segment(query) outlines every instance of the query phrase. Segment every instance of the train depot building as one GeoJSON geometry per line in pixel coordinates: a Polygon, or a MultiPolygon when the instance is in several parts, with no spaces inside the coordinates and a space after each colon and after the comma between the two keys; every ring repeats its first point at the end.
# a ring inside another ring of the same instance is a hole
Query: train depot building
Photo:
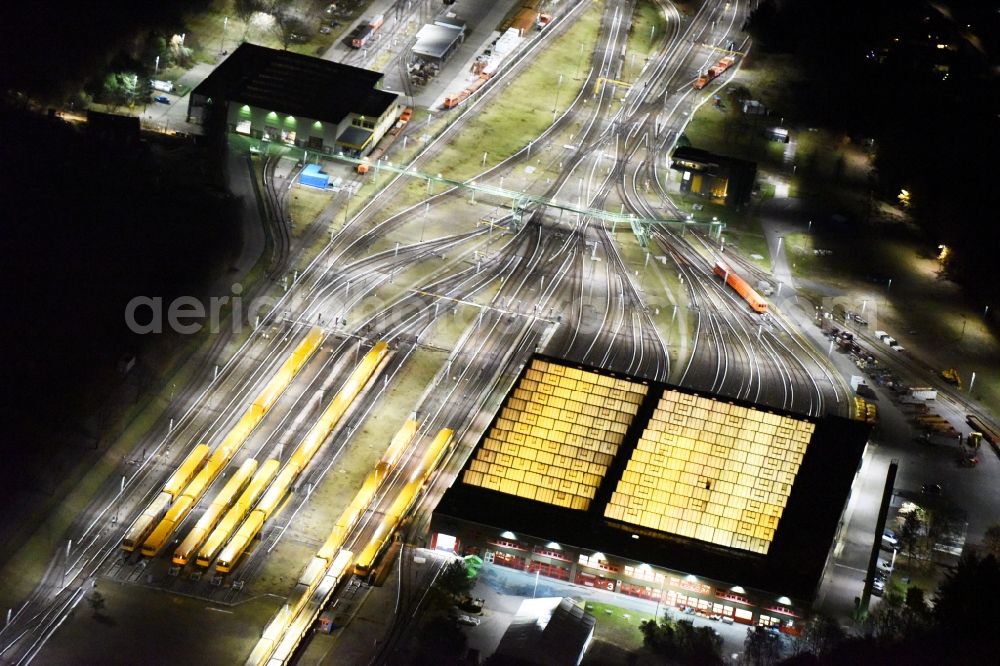
{"type": "Polygon", "coordinates": [[[738,207],[749,202],[755,182],[757,169],[756,163],[750,161],[714,154],[707,151],[689,146],[680,146],[673,151],[670,169],[681,172],[680,191],[684,193],[690,193],[724,201],[725,205],[731,207],[738,207]]]}
{"type": "Polygon", "coordinates": [[[728,623],[771,626],[796,634],[814,600],[837,537],[867,441],[868,427],[862,422],[833,417],[813,418],[536,355],[529,361],[455,481],[434,511],[431,528],[433,548],[480,556],[488,563],[653,601],[728,623]]]}
{"type": "Polygon", "coordinates": [[[384,74],[290,52],[244,43],[191,92],[188,109],[188,121],[212,128],[328,153],[340,152],[354,156],[366,155],[395,123],[403,110],[397,94],[378,89],[384,74]]]}

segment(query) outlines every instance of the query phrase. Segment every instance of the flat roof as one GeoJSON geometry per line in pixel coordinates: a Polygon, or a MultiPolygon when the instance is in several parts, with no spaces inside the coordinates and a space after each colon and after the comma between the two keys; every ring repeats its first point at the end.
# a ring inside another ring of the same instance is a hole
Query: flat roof
{"type": "Polygon", "coordinates": [[[537,354],[527,364],[457,479],[434,513],[648,563],[708,578],[804,599],[813,598],[870,430],[864,423],[836,417],[815,418],[680,387],[614,373],[537,354]]]}
{"type": "Polygon", "coordinates": [[[360,149],[365,147],[371,139],[374,132],[373,130],[360,127],[355,125],[351,125],[344,130],[336,140],[336,143],[360,149]]]}
{"type": "Polygon", "coordinates": [[[425,24],[418,32],[416,36],[416,42],[412,48],[413,53],[432,58],[443,58],[449,50],[461,37],[464,31],[459,27],[437,24],[425,24]]]}
{"type": "Polygon", "coordinates": [[[243,43],[201,83],[191,94],[249,105],[281,113],[338,123],[350,114],[381,117],[396,100],[398,95],[375,88],[384,74],[326,60],[252,44],[243,43]]]}

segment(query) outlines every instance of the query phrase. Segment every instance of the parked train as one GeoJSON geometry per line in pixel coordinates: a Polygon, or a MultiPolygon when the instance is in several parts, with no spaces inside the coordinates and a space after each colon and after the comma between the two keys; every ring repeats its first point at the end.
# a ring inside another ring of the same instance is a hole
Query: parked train
{"type": "Polygon", "coordinates": [[[144,542],[154,528],[167,512],[175,498],[179,497],[182,491],[201,468],[208,456],[209,446],[205,444],[198,444],[188,455],[170,477],[157,497],[144,511],[131,526],[123,539],[122,548],[127,552],[131,553],[144,542]]]}
{"type": "Polygon", "coordinates": [[[440,459],[453,440],[453,431],[449,429],[442,429],[433,440],[412,479],[400,492],[391,506],[385,513],[376,533],[358,556],[354,571],[357,576],[366,577],[370,574],[374,565],[392,539],[405,516],[414,504],[425,484],[433,473],[440,459]]]}
{"type": "Polygon", "coordinates": [[[419,496],[425,482],[430,478],[453,439],[453,430],[442,429],[428,447],[410,481],[397,495],[372,538],[360,554],[341,549],[351,531],[368,508],[389,472],[394,469],[415,435],[417,423],[410,420],[394,437],[388,449],[339,519],[327,540],[303,570],[296,587],[286,603],[269,623],[246,663],[255,666],[288,662],[297,646],[329,600],[336,586],[354,563],[353,571],[367,573],[383,551],[407,512],[419,496]]]}
{"type": "Polygon", "coordinates": [[[706,73],[698,76],[693,85],[696,90],[701,90],[711,81],[718,77],[735,64],[736,60],[734,56],[725,56],[714,65],[707,70],[706,73]]]}
{"type": "MultiPolygon", "coordinates": [[[[218,554],[221,549],[253,508],[276,475],[281,465],[280,461],[273,459],[267,461],[260,467],[234,504],[229,508],[225,515],[211,531],[197,550],[196,565],[206,569],[218,554]]],[[[175,563],[180,563],[175,552],[175,563]]]]}
{"type": "Polygon", "coordinates": [[[768,312],[768,305],[750,286],[746,281],[733,271],[728,265],[721,261],[717,261],[714,267],[714,273],[719,276],[743,298],[751,307],[755,312],[763,314],[768,312]]]}
{"type": "Polygon", "coordinates": [[[291,382],[294,377],[318,348],[326,334],[321,327],[313,327],[292,352],[206,462],[209,447],[204,444],[197,446],[168,481],[159,497],[151,503],[125,536],[121,545],[126,552],[133,552],[140,543],[142,555],[151,556],[156,554],[219,474],[291,382]]]}
{"type": "Polygon", "coordinates": [[[216,565],[216,571],[223,574],[229,573],[258,534],[266,521],[277,509],[299,475],[307,466],[319,448],[342,418],[355,399],[381,365],[388,352],[388,345],[380,340],[364,357],[289,458],[284,467],[220,553],[216,565]]]}
{"type": "Polygon", "coordinates": [[[351,44],[353,48],[360,49],[366,46],[368,42],[384,23],[384,15],[380,14],[357,26],[351,33],[351,44]]]}

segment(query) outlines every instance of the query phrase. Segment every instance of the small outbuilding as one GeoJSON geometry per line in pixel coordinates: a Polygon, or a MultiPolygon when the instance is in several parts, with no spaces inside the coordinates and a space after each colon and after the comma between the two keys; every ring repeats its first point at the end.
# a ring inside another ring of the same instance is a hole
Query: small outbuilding
{"type": "Polygon", "coordinates": [[[326,189],[329,184],[329,175],[323,172],[318,164],[307,164],[301,173],[299,178],[300,184],[317,188],[326,189]]]}

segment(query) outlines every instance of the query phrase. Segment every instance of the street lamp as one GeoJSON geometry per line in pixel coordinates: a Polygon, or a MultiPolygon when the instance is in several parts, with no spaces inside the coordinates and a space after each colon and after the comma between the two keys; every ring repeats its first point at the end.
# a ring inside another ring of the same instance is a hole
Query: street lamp
{"type": "Polygon", "coordinates": [[[228,15],[224,19],[222,35],[220,42],[220,54],[224,52],[224,44],[228,23],[228,15]]]}
{"type": "Polygon", "coordinates": [[[562,73],[559,76],[553,109],[553,122],[555,121],[557,112],[559,95],[563,78],[562,73]]]}

